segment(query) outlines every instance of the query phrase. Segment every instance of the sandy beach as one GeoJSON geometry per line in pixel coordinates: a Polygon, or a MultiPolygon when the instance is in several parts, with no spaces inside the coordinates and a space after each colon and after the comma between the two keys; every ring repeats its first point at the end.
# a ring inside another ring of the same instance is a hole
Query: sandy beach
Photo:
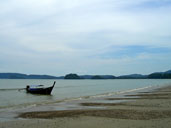
{"type": "Polygon", "coordinates": [[[0,122],[0,128],[88,128],[128,128],[166,128],[170,128],[171,124],[171,86],[166,87],[154,90],[151,92],[142,92],[132,95],[127,95],[124,97],[116,98],[113,97],[105,98],[106,101],[110,101],[123,100],[124,102],[115,103],[109,102],[111,103],[101,102],[84,102],[79,104],[82,106],[92,106],[97,107],[101,106],[104,109],[91,109],[71,110],[53,111],[49,111],[39,112],[41,111],[33,112],[28,112],[22,113],[18,116],[19,120],[15,121],[0,122]]]}

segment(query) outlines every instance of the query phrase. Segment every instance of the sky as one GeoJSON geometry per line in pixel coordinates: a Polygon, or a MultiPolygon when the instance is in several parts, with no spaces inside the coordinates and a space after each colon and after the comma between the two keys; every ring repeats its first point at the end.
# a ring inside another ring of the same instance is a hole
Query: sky
{"type": "Polygon", "coordinates": [[[147,74],[158,71],[166,71],[171,69],[171,0],[85,0],[5,0],[0,0],[0,72],[14,72],[30,74],[46,74],[58,76],[70,73],[85,74],[101,74],[121,75],[138,73],[147,74]]]}

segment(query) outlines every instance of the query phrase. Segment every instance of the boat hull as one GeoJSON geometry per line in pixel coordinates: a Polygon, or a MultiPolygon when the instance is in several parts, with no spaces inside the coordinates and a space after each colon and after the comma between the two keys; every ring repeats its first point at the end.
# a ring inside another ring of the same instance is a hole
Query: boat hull
{"type": "Polygon", "coordinates": [[[27,86],[26,89],[27,93],[37,94],[50,95],[53,89],[56,82],[54,82],[53,86],[44,88],[30,88],[30,86],[27,86]]]}
{"type": "Polygon", "coordinates": [[[45,88],[33,89],[27,89],[27,93],[38,94],[50,95],[52,91],[53,87],[47,87],[49,88],[45,88]]]}

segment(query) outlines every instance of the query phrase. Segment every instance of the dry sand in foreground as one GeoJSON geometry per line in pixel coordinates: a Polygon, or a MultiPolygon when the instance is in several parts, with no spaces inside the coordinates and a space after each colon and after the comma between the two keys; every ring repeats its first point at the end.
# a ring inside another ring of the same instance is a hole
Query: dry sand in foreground
{"type": "Polygon", "coordinates": [[[120,103],[81,103],[81,105],[86,106],[105,106],[107,109],[99,110],[100,109],[92,110],[76,110],[56,111],[36,112],[32,112],[22,113],[19,117],[25,118],[25,120],[11,121],[0,123],[0,128],[88,128],[127,128],[165,128],[171,128],[171,86],[163,88],[153,91],[155,92],[147,92],[141,93],[134,95],[129,95],[129,98],[109,98],[105,100],[133,100],[137,99],[135,101],[120,103]],[[139,98],[136,97],[139,96],[139,98]]]}

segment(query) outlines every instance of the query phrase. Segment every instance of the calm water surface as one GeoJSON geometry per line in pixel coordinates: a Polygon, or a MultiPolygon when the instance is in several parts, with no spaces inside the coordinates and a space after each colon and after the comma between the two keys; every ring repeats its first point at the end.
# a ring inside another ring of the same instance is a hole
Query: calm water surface
{"type": "Polygon", "coordinates": [[[33,79],[25,80],[21,79],[23,80],[0,79],[0,109],[5,108],[17,106],[31,105],[36,103],[37,104],[41,104],[49,102],[56,102],[61,101],[67,99],[79,98],[80,97],[87,96],[100,95],[106,93],[122,91],[131,90],[131,89],[147,87],[148,86],[156,86],[171,85],[171,80],[165,79],[167,80],[161,80],[155,79],[151,80],[151,79],[124,80],[31,80],[33,79]],[[52,92],[52,95],[48,96],[42,95],[37,95],[27,94],[25,90],[17,90],[20,88],[25,88],[27,84],[31,85],[42,84],[48,87],[52,85],[54,81],[56,81],[56,84],[52,92]]]}

